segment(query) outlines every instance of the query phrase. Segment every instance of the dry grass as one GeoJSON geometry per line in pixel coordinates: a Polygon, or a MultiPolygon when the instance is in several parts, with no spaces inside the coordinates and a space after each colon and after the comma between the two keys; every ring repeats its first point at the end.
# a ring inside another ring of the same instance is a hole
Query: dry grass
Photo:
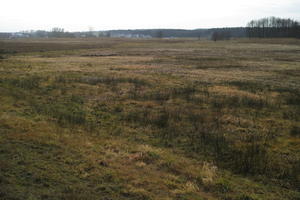
{"type": "Polygon", "coordinates": [[[297,40],[237,40],[216,42],[187,39],[161,40],[106,39],[55,39],[33,40],[0,40],[0,49],[4,59],[0,60],[0,198],[10,199],[185,199],[299,199],[299,177],[297,173],[299,162],[299,102],[300,74],[299,55],[300,47],[297,40]]]}

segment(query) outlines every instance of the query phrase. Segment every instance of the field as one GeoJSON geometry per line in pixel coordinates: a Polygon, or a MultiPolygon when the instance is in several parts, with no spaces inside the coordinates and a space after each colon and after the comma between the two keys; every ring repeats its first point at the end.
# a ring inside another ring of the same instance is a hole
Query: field
{"type": "Polygon", "coordinates": [[[93,39],[25,39],[0,41],[0,199],[67,199],[136,200],[153,199],[202,200],[206,199],[247,200],[300,199],[300,40],[288,39],[243,39],[215,42],[206,40],[184,39],[93,39]]]}

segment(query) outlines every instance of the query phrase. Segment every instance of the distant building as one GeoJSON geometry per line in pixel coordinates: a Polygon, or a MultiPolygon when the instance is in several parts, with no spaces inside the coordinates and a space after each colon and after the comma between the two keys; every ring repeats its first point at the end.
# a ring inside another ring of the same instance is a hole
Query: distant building
{"type": "Polygon", "coordinates": [[[16,38],[28,38],[31,36],[27,33],[23,32],[18,32],[16,33],[12,33],[9,38],[11,39],[16,38]]]}

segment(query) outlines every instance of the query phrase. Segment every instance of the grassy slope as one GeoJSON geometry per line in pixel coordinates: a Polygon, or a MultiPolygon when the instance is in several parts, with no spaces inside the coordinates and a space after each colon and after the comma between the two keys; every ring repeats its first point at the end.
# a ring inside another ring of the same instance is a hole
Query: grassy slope
{"type": "Polygon", "coordinates": [[[64,40],[2,41],[0,48],[4,58],[0,60],[0,198],[5,199],[298,199],[300,195],[297,185],[299,181],[299,88],[299,56],[300,46],[290,40],[284,40],[279,42],[266,40],[263,45],[255,41],[233,41],[219,42],[184,40],[122,40],[118,39],[94,40],[73,40],[64,40]]]}

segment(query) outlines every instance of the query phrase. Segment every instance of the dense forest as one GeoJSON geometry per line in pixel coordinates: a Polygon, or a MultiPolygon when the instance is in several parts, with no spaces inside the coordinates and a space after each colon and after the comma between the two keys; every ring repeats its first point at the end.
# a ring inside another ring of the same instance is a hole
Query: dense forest
{"type": "Polygon", "coordinates": [[[248,37],[268,38],[283,37],[288,37],[299,38],[300,36],[300,23],[297,21],[291,19],[287,19],[272,17],[268,17],[270,18],[264,18],[257,20],[253,20],[248,23],[247,28],[247,33],[248,37]]]}

